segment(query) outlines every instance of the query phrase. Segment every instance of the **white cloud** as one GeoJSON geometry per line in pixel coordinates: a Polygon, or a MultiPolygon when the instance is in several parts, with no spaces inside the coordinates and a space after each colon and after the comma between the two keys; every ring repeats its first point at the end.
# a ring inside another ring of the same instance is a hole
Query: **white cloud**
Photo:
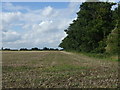
{"type": "Polygon", "coordinates": [[[26,7],[20,6],[16,6],[11,3],[7,2],[8,3],[3,3],[2,8],[6,10],[13,11],[24,10],[28,10],[28,11],[30,10],[26,7]]]}
{"type": "Polygon", "coordinates": [[[21,18],[20,15],[21,17],[21,13],[19,12],[10,12],[6,13],[2,13],[2,18],[3,16],[2,20],[3,24],[4,22],[7,23],[12,23],[10,22],[15,21],[21,18]]]}
{"type": "Polygon", "coordinates": [[[48,16],[52,14],[53,8],[50,6],[46,7],[45,7],[42,12],[43,17],[44,16],[48,16]]]}
{"type": "MultiPolygon", "coordinates": [[[[66,29],[72,21],[75,17],[76,19],[75,13],[78,11],[79,7],[77,6],[81,4],[79,3],[69,3],[71,4],[67,7],[69,8],[57,9],[50,6],[48,6],[42,9],[36,10],[32,10],[29,12],[24,13],[20,12],[21,8],[18,8],[18,11],[14,12],[4,12],[2,13],[3,17],[2,19],[3,23],[2,27],[3,35],[3,43],[4,47],[16,48],[25,47],[31,48],[32,47],[36,46],[41,48],[45,46],[50,47],[57,47],[58,45],[61,41],[66,35],[64,32],[64,29],[66,29]],[[19,32],[17,30],[15,26],[19,26],[20,27],[19,32]]],[[[13,5],[9,3],[12,6],[9,8],[13,7],[13,5]]]]}
{"type": "Polygon", "coordinates": [[[20,39],[20,34],[14,31],[9,31],[7,32],[3,32],[2,34],[2,38],[4,42],[14,42],[20,39]]]}
{"type": "Polygon", "coordinates": [[[2,14],[2,18],[0,19],[2,22],[2,24],[0,24],[0,30],[4,31],[2,32],[7,32],[10,28],[20,23],[16,21],[20,21],[21,15],[23,15],[19,12],[4,12],[2,13],[0,13],[1,14],[2,14]]]}
{"type": "Polygon", "coordinates": [[[120,0],[101,0],[99,1],[108,2],[118,2],[120,0]]]}

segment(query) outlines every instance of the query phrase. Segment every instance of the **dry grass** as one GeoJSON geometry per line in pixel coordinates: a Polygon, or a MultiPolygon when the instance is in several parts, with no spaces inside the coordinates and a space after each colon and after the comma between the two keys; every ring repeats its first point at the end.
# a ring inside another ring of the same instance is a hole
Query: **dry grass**
{"type": "Polygon", "coordinates": [[[75,87],[80,88],[115,88],[117,87],[118,79],[118,62],[115,62],[103,60],[97,60],[93,58],[88,57],[83,55],[73,53],[69,53],[62,51],[8,51],[10,52],[4,51],[2,55],[3,59],[2,58],[3,66],[3,79],[2,77],[3,88],[43,88],[41,87],[48,88],[46,87],[54,88],[52,87],[61,88],[71,88],[75,87]]]}

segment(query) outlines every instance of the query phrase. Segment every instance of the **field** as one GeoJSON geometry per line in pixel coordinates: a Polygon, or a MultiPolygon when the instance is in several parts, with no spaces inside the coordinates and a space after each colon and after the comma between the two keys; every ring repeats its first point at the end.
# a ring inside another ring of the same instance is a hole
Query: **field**
{"type": "Polygon", "coordinates": [[[2,54],[2,80],[2,87],[5,88],[116,88],[118,83],[118,62],[116,61],[103,60],[89,57],[81,54],[76,53],[72,53],[63,51],[3,51],[2,54]]]}

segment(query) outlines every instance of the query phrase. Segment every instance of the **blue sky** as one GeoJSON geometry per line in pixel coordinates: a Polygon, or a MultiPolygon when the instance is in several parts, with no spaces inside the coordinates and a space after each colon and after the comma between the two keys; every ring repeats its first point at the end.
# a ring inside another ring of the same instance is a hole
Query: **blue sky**
{"type": "Polygon", "coordinates": [[[7,3],[2,3],[2,26],[0,27],[2,31],[2,41],[4,49],[5,48],[24,48],[22,47],[29,48],[36,47],[40,48],[47,47],[57,48],[61,41],[66,35],[64,31],[69,25],[77,17],[76,12],[78,12],[81,2],[77,3],[71,2],[11,2],[5,2],[7,3]]]}
{"type": "Polygon", "coordinates": [[[77,17],[76,13],[80,10],[79,9],[81,2],[7,2],[5,3],[6,2],[2,3],[2,12],[0,12],[0,16],[2,13],[2,18],[0,18],[2,22],[2,24],[0,27],[0,31],[2,31],[2,43],[4,48],[19,48],[17,49],[24,48],[29,48],[36,47],[41,48],[45,47],[54,48],[58,48],[58,46],[64,37],[66,37],[66,35],[64,31],[68,27],[70,23],[77,18],[77,17]]]}
{"type": "MultiPolygon", "coordinates": [[[[68,6],[70,2],[12,2],[13,5],[16,6],[26,7],[31,9],[32,10],[41,9],[47,6],[50,6],[57,9],[61,8],[59,9],[63,8],[67,8],[67,6],[68,6]]],[[[3,7],[3,11],[8,11],[9,13],[9,10],[5,10],[3,7]]],[[[3,5],[5,4],[4,2],[3,5]]],[[[23,11],[22,9],[21,11],[23,11]]]]}

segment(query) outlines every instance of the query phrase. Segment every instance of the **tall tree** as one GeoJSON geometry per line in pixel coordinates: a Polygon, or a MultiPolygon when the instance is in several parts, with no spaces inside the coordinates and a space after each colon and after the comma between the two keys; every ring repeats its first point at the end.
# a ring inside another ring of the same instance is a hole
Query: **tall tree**
{"type": "MultiPolygon", "coordinates": [[[[78,15],[76,21],[75,19],[71,25],[64,31],[68,34],[66,38],[62,40],[62,42],[59,46],[67,50],[76,50],[80,51],[89,52],[94,51],[100,49],[99,47],[104,39],[104,38],[108,37],[107,36],[111,31],[114,27],[114,25],[112,23],[113,19],[112,18],[112,13],[111,8],[114,3],[100,2],[84,2],[80,7],[80,11],[76,14],[78,15]]],[[[104,43],[103,46],[104,48],[104,43]]]]}
{"type": "Polygon", "coordinates": [[[112,54],[117,54],[119,52],[118,39],[119,39],[118,36],[118,32],[120,32],[120,29],[118,29],[118,25],[114,28],[116,29],[113,29],[111,33],[108,35],[107,42],[106,52],[112,54]]]}
{"type": "Polygon", "coordinates": [[[115,27],[109,35],[108,34],[107,41],[106,52],[110,54],[116,54],[120,53],[120,48],[119,50],[120,42],[120,37],[119,39],[120,33],[120,4],[118,4],[118,6],[113,12],[113,14],[114,22],[116,26],[115,27]]]}

